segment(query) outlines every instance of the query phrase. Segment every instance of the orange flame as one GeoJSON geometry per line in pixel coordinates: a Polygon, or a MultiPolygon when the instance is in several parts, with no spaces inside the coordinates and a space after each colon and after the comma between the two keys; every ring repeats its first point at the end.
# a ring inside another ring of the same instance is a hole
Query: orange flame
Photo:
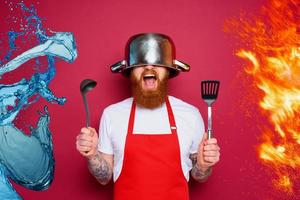
{"type": "Polygon", "coordinates": [[[239,20],[231,20],[227,22],[225,28],[236,31],[238,36],[249,49],[242,49],[237,52],[237,56],[250,61],[250,65],[246,67],[245,71],[252,76],[255,84],[263,93],[259,103],[260,107],[264,114],[268,116],[273,128],[265,128],[262,134],[262,142],[258,147],[258,151],[259,157],[264,164],[272,168],[277,177],[273,180],[274,187],[292,195],[293,191],[293,183],[300,178],[300,175],[295,172],[300,170],[300,68],[300,0],[270,0],[267,5],[262,7],[260,15],[247,20],[244,13],[239,20]]]}

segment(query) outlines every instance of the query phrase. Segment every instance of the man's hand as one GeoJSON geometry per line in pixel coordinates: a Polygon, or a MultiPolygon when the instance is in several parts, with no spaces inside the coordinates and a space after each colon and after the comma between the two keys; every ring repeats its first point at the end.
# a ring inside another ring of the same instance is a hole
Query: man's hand
{"type": "Polygon", "coordinates": [[[220,155],[220,148],[217,143],[217,139],[215,138],[207,139],[209,134],[205,133],[200,144],[199,143],[199,147],[197,155],[197,162],[196,164],[198,168],[204,171],[208,170],[208,168],[213,166],[214,165],[219,161],[220,155]]]}
{"type": "Polygon", "coordinates": [[[88,159],[88,168],[91,173],[97,180],[99,182],[104,185],[108,183],[112,178],[113,168],[113,155],[110,155],[102,153],[97,150],[98,140],[98,136],[96,130],[93,128],[89,127],[87,128],[82,128],[80,134],[77,136],[76,141],[76,148],[80,153],[82,155],[88,159]]]}
{"type": "Polygon", "coordinates": [[[97,153],[98,136],[96,131],[95,129],[90,127],[86,128],[82,128],[80,134],[77,136],[76,141],[76,148],[80,153],[80,154],[89,159],[96,155],[97,153]]]}
{"type": "Polygon", "coordinates": [[[192,168],[191,174],[195,180],[196,180],[200,182],[204,182],[208,177],[211,173],[211,167],[216,164],[219,160],[220,156],[220,149],[215,138],[209,139],[207,139],[209,134],[205,133],[199,145],[198,152],[189,156],[193,163],[193,170],[192,168]]]}

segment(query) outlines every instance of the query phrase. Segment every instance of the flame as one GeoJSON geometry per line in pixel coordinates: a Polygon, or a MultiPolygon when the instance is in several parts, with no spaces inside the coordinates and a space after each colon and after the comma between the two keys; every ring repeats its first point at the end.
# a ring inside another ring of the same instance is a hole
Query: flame
{"type": "Polygon", "coordinates": [[[247,18],[245,13],[241,15],[240,20],[228,20],[226,26],[227,30],[233,30],[237,33],[237,37],[248,47],[239,50],[236,55],[248,61],[250,65],[247,65],[245,70],[247,74],[251,75],[255,85],[263,94],[259,102],[259,107],[263,114],[267,116],[271,124],[269,128],[264,127],[261,137],[262,143],[258,145],[258,157],[265,165],[269,166],[276,175],[272,182],[276,188],[290,194],[294,192],[294,184],[296,180],[300,178],[299,172],[300,166],[300,60],[300,0],[269,0],[266,5],[262,7],[261,12],[256,16],[252,16],[247,18]]]}

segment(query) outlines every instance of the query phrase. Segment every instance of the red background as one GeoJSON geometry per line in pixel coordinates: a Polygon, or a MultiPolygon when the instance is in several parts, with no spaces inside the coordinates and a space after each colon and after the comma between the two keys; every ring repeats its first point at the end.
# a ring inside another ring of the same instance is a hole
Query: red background
{"type": "MultiPolygon", "coordinates": [[[[56,95],[68,97],[65,106],[49,104],[43,100],[34,105],[19,116],[23,125],[27,122],[33,123],[37,116],[36,110],[41,109],[45,104],[49,105],[51,120],[50,126],[53,137],[56,166],[54,182],[48,190],[41,192],[36,192],[16,186],[17,190],[25,200],[48,199],[99,199],[103,200],[112,199],[112,184],[105,186],[98,184],[88,172],[85,159],[79,155],[75,148],[75,139],[81,128],[85,123],[85,116],[83,104],[79,89],[80,81],[86,78],[91,78],[97,81],[98,85],[88,96],[91,112],[92,126],[98,128],[99,120],[104,107],[130,96],[128,80],[120,75],[110,73],[109,65],[123,59],[125,43],[131,35],[142,32],[159,32],[169,35],[174,40],[177,50],[177,58],[191,65],[191,72],[183,73],[170,81],[170,94],[182,99],[198,107],[201,111],[206,124],[206,106],[200,96],[200,81],[206,79],[216,79],[222,81],[218,99],[213,108],[214,122],[214,133],[221,147],[221,161],[214,167],[213,174],[205,184],[191,182],[191,200],[204,199],[217,200],[221,199],[244,200],[263,199],[283,199],[272,194],[271,180],[264,168],[258,160],[255,147],[258,143],[260,132],[258,124],[267,120],[251,115],[257,110],[257,103],[247,100],[248,96],[246,85],[252,81],[243,74],[243,61],[235,57],[236,41],[222,31],[225,20],[234,17],[238,17],[241,10],[255,14],[265,1],[221,0],[130,0],[124,1],[112,0],[108,1],[100,0],[78,1],[64,0],[33,2],[38,11],[39,16],[45,19],[44,26],[54,31],[73,32],[77,43],[78,51],[78,58],[71,64],[61,61],[56,64],[57,74],[50,86],[56,95]]],[[[12,24],[4,24],[6,16],[10,13],[17,14],[20,10],[9,11],[7,4],[0,2],[1,22],[1,40],[5,40],[3,33],[7,32],[12,24]]],[[[26,74],[31,67],[27,65],[6,76],[7,79],[13,78],[17,81],[26,74]]],[[[31,1],[24,1],[27,6],[31,1]]]]}

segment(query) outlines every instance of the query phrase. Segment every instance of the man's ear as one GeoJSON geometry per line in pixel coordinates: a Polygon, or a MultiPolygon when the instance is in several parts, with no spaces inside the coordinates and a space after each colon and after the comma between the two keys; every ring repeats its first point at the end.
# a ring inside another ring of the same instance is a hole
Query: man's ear
{"type": "Polygon", "coordinates": [[[169,68],[167,71],[167,77],[170,78],[171,70],[169,68]]]}
{"type": "Polygon", "coordinates": [[[131,69],[126,70],[124,73],[125,76],[129,78],[131,77],[132,69],[134,68],[129,68],[131,69]]]}

